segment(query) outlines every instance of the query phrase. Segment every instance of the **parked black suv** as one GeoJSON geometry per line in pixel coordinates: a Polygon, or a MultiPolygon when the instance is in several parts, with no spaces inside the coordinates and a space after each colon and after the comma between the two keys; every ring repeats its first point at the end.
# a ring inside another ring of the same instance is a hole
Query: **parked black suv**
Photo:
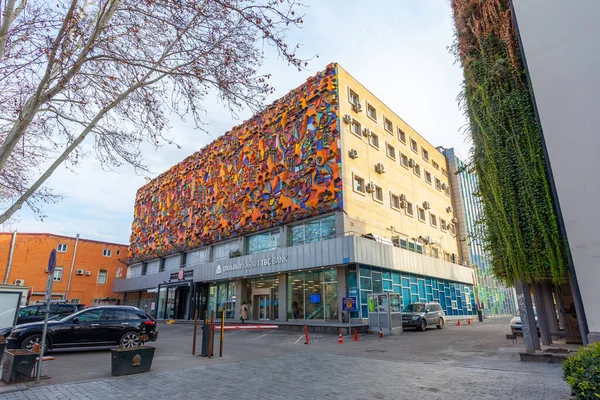
{"type": "Polygon", "coordinates": [[[435,326],[439,329],[444,328],[445,319],[445,315],[439,303],[431,302],[424,303],[412,303],[406,306],[402,312],[402,324],[403,328],[408,327],[414,327],[422,331],[426,330],[428,326],[435,326]]]}
{"type": "MultiPolygon", "coordinates": [[[[27,323],[39,321],[43,321],[46,308],[46,303],[37,303],[34,305],[24,307],[19,310],[17,318],[17,325],[27,323]]],[[[49,317],[55,319],[60,319],[77,312],[84,308],[84,304],[72,304],[68,303],[50,302],[50,310],[49,317]]]]}
{"type": "MultiPolygon", "coordinates": [[[[156,341],[158,333],[155,320],[143,311],[135,307],[123,306],[103,306],[86,309],[57,321],[48,321],[47,349],[55,349],[69,347],[111,346],[118,345],[122,347],[136,347],[147,341],[156,341]]],[[[41,343],[43,328],[43,321],[15,326],[7,338],[7,349],[32,349],[35,343],[41,343]]]]}

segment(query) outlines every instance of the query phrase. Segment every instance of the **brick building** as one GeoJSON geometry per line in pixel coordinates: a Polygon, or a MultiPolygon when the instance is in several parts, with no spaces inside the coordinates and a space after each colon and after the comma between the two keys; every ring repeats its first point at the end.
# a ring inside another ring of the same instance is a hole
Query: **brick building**
{"type": "Polygon", "coordinates": [[[66,299],[72,302],[88,305],[117,302],[121,296],[115,296],[112,291],[112,285],[115,278],[125,266],[124,262],[127,256],[127,245],[118,244],[45,233],[19,233],[1,232],[0,237],[0,277],[4,283],[24,285],[31,288],[31,302],[44,299],[47,275],[45,271],[51,249],[57,249],[57,258],[52,297],[58,300],[66,299]]]}

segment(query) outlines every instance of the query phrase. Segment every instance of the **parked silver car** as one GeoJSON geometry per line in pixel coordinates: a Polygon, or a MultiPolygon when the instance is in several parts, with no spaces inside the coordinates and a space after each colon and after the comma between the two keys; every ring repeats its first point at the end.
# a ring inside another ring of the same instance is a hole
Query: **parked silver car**
{"type": "MultiPolygon", "coordinates": [[[[522,326],[520,314],[518,310],[517,311],[513,317],[510,321],[510,327],[513,335],[517,335],[521,336],[522,334],[522,326]]],[[[536,324],[537,329],[539,334],[539,329],[537,313],[534,307],[534,312],[536,324]]]]}
{"type": "Polygon", "coordinates": [[[445,314],[439,303],[433,302],[428,302],[424,303],[412,303],[406,306],[402,312],[402,328],[413,327],[424,332],[429,327],[435,326],[439,329],[443,329],[445,322],[445,314]]]}

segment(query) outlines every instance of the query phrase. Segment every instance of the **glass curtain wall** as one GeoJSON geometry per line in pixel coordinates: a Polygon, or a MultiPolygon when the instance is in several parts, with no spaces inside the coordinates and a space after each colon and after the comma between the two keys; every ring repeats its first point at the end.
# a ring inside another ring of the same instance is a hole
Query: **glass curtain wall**
{"type": "Polygon", "coordinates": [[[335,215],[325,217],[316,219],[303,223],[291,226],[290,235],[289,241],[291,246],[331,239],[336,237],[336,219],[335,215]]]}
{"type": "Polygon", "coordinates": [[[234,318],[236,307],[236,286],[235,281],[228,281],[226,282],[211,283],[209,286],[208,315],[209,317],[211,311],[215,311],[215,318],[220,318],[224,309],[225,312],[225,318],[230,319],[234,318]]]}
{"type": "Polygon", "coordinates": [[[279,245],[280,235],[279,230],[275,230],[254,235],[248,237],[247,254],[250,254],[277,249],[279,245]]]}
{"type": "Polygon", "coordinates": [[[317,271],[296,272],[288,274],[288,319],[333,320],[338,320],[337,272],[335,268],[317,271]]]}

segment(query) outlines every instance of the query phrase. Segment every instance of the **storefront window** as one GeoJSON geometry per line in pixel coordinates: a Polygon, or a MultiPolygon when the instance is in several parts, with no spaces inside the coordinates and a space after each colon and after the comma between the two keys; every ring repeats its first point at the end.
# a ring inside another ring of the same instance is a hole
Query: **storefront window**
{"type": "Polygon", "coordinates": [[[252,254],[258,252],[273,250],[279,247],[279,242],[280,234],[279,230],[275,230],[267,232],[250,236],[248,238],[248,254],[252,254]]]}
{"type": "Polygon", "coordinates": [[[324,240],[330,239],[336,237],[336,219],[335,215],[329,216],[309,221],[301,224],[295,225],[291,227],[290,244],[292,246],[324,240]]]}
{"type": "Polygon", "coordinates": [[[165,312],[166,296],[167,288],[162,287],[159,292],[158,295],[158,300],[156,316],[157,319],[165,319],[165,312]]]}
{"type": "Polygon", "coordinates": [[[217,287],[216,283],[211,283],[209,286],[209,294],[207,312],[207,316],[210,317],[211,310],[216,312],[217,298],[216,293],[217,295],[217,287]]]}
{"type": "Polygon", "coordinates": [[[335,269],[329,269],[324,271],[312,271],[292,273],[288,274],[288,304],[289,306],[288,319],[317,319],[334,320],[338,319],[337,273],[335,269]]]}
{"type": "Polygon", "coordinates": [[[296,272],[288,275],[288,305],[289,309],[288,314],[288,319],[304,319],[304,272],[296,272]]]}
{"type": "Polygon", "coordinates": [[[236,285],[235,281],[230,281],[226,282],[213,283],[209,285],[209,294],[207,312],[210,317],[210,311],[215,311],[215,318],[221,318],[223,310],[225,313],[225,318],[230,319],[235,318],[236,303],[236,285]]]}
{"type": "Polygon", "coordinates": [[[323,319],[323,295],[322,290],[323,290],[321,278],[322,274],[321,272],[307,272],[304,274],[305,288],[305,308],[306,310],[305,319],[323,319]]]}

